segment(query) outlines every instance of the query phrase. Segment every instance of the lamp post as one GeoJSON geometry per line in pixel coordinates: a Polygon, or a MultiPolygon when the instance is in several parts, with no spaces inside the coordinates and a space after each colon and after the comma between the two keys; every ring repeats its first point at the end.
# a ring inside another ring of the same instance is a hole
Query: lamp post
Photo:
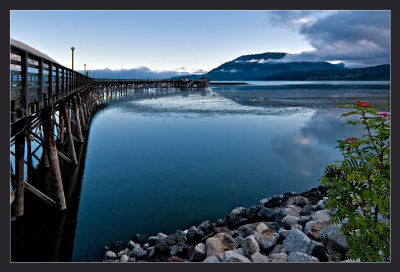
{"type": "Polygon", "coordinates": [[[73,47],[71,47],[72,55],[72,70],[74,70],[74,52],[75,48],[73,47]]]}
{"type": "Polygon", "coordinates": [[[84,64],[84,72],[85,76],[87,76],[86,69],[86,64],[84,64]]]}

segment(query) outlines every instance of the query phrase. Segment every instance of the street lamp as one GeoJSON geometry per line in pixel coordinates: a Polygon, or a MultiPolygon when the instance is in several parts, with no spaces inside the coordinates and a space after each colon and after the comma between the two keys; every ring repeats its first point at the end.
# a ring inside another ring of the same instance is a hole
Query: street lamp
{"type": "Polygon", "coordinates": [[[87,76],[86,69],[86,64],[84,64],[84,72],[85,76],[87,76]]]}
{"type": "Polygon", "coordinates": [[[75,48],[73,47],[71,47],[72,53],[72,70],[74,70],[74,52],[75,48]]]}

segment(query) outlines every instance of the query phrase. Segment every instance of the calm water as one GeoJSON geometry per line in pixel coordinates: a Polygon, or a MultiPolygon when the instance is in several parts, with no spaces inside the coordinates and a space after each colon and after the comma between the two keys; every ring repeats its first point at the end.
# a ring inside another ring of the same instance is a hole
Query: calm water
{"type": "Polygon", "coordinates": [[[182,92],[172,96],[126,101],[115,103],[97,113],[93,119],[89,134],[76,229],[72,261],[93,261],[102,257],[102,247],[117,240],[128,241],[135,233],[154,234],[159,232],[170,233],[179,228],[183,230],[206,219],[214,220],[224,216],[234,207],[255,205],[262,198],[287,191],[301,191],[318,185],[318,180],[327,164],[340,158],[339,152],[334,148],[337,144],[336,140],[361,134],[356,128],[345,125],[345,120],[339,117],[342,111],[334,108],[324,109],[301,107],[266,107],[243,105],[221,95],[215,87],[211,92],[182,92]]]}

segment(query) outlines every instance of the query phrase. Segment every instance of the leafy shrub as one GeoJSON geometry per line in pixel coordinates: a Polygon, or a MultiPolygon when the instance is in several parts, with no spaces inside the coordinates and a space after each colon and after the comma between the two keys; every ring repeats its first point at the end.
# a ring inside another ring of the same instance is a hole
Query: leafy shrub
{"type": "Polygon", "coordinates": [[[335,210],[331,219],[334,224],[342,223],[340,230],[346,237],[349,244],[348,259],[359,259],[364,262],[381,262],[390,260],[390,115],[386,113],[380,113],[368,103],[363,101],[357,101],[357,105],[349,105],[341,106],[352,110],[341,116],[359,116],[358,120],[347,121],[351,125],[363,127],[365,134],[360,138],[350,137],[345,140],[339,140],[338,148],[341,152],[344,160],[327,166],[323,176],[320,180],[321,184],[329,187],[328,195],[327,208],[335,210]]]}

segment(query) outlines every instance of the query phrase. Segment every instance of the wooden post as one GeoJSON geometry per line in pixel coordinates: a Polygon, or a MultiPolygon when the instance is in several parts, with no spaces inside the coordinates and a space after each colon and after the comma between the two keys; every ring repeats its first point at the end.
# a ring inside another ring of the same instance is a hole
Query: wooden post
{"type": "Polygon", "coordinates": [[[82,120],[83,125],[86,129],[86,126],[87,128],[86,123],[83,111],[82,104],[81,96],[82,95],[78,94],[78,98],[77,100],[79,108],[80,116],[82,120]]]}
{"type": "Polygon", "coordinates": [[[48,107],[42,111],[42,122],[44,134],[44,143],[46,154],[47,154],[51,170],[52,182],[52,186],[55,193],[57,204],[59,210],[66,210],[66,204],[63,187],[61,173],[58,158],[56,146],[54,139],[54,127],[52,119],[51,120],[52,111],[51,107],[48,107]]]}
{"type": "Polygon", "coordinates": [[[64,119],[61,113],[62,112],[61,107],[59,111],[60,115],[59,113],[60,123],[60,137],[59,135],[60,143],[63,144],[64,142],[64,119]]]}
{"type": "Polygon", "coordinates": [[[83,144],[83,139],[81,127],[79,115],[77,102],[77,98],[75,96],[73,99],[73,107],[75,114],[76,125],[76,129],[78,134],[78,138],[81,144],[82,142],[83,144]]]}
{"type": "Polygon", "coordinates": [[[37,110],[41,110],[43,106],[43,60],[44,59],[40,58],[38,64],[39,62],[39,68],[38,75],[39,83],[38,81],[39,86],[39,90],[38,94],[39,98],[39,109],[37,110]]]}
{"type": "Polygon", "coordinates": [[[28,99],[27,95],[28,87],[28,54],[25,50],[21,55],[21,76],[22,82],[21,99],[22,111],[22,115],[19,117],[25,117],[28,113],[28,99]]]}
{"type": "Polygon", "coordinates": [[[72,158],[72,163],[75,165],[77,165],[77,160],[74,143],[72,133],[71,127],[71,123],[69,117],[69,116],[67,109],[67,105],[66,107],[65,103],[61,103],[60,106],[65,123],[69,145],[70,154],[72,158]]]}
{"type": "Polygon", "coordinates": [[[25,135],[24,131],[20,131],[15,137],[15,179],[16,185],[15,198],[15,213],[17,217],[24,215],[24,157],[25,139],[25,135]]]}
{"type": "Polygon", "coordinates": [[[26,143],[27,147],[27,177],[28,181],[30,176],[31,178],[32,170],[32,157],[31,146],[31,142],[30,127],[27,127],[24,132],[25,132],[26,143]]]}

